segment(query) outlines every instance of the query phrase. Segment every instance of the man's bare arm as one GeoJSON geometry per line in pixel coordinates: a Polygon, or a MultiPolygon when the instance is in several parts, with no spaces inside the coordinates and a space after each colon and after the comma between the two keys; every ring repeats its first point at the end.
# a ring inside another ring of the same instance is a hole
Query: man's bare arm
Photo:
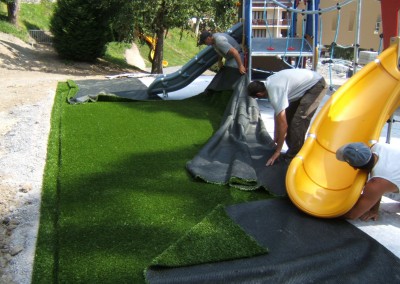
{"type": "Polygon", "coordinates": [[[393,192],[397,191],[397,187],[392,183],[382,178],[371,178],[366,184],[360,197],[357,202],[352,209],[342,216],[348,219],[358,219],[373,208],[380,200],[383,194],[389,192],[393,192]]]}
{"type": "Polygon", "coordinates": [[[285,139],[288,127],[285,110],[284,110],[279,113],[279,114],[275,116],[275,128],[274,132],[275,134],[274,140],[276,144],[276,148],[274,153],[271,158],[267,161],[266,165],[269,166],[269,165],[273,165],[275,161],[280,155],[285,139]]]}
{"type": "Polygon", "coordinates": [[[228,52],[228,53],[232,54],[238,66],[239,70],[239,71],[241,74],[245,74],[246,72],[245,66],[243,65],[240,54],[239,53],[236,49],[232,47],[228,52]]]}

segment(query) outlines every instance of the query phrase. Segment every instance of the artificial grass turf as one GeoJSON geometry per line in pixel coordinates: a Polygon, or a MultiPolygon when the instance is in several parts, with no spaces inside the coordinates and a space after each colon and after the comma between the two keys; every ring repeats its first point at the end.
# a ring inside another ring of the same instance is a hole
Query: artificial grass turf
{"type": "Polygon", "coordinates": [[[230,260],[234,258],[242,258],[265,254],[268,250],[259,245],[252,237],[248,235],[228,217],[223,206],[219,204],[215,209],[200,222],[196,225],[185,235],[152,261],[151,267],[154,269],[179,267],[220,261],[225,260],[230,260]],[[210,246],[210,240],[212,240],[212,246],[210,246]]]}
{"type": "Polygon", "coordinates": [[[231,92],[197,96],[182,101],[126,102],[102,102],[79,105],[71,105],[66,102],[66,98],[78,90],[65,83],[59,83],[52,114],[47,160],[44,177],[40,226],[34,266],[33,283],[61,282],[66,283],[144,283],[143,270],[161,253],[198,223],[219,204],[230,204],[270,197],[264,191],[246,192],[196,181],[185,170],[186,162],[194,157],[201,148],[218,128],[231,92]]]}

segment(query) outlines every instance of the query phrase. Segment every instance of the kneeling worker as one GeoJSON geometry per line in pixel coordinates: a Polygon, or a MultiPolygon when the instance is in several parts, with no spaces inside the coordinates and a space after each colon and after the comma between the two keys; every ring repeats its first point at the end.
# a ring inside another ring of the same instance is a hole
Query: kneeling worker
{"type": "Polygon", "coordinates": [[[351,210],[342,216],[348,219],[360,219],[364,221],[373,220],[377,220],[379,207],[382,195],[386,193],[399,192],[400,184],[400,149],[392,145],[383,143],[375,143],[371,148],[363,143],[358,142],[356,143],[350,143],[343,146],[337,150],[336,155],[338,160],[347,162],[353,168],[367,171],[369,175],[368,179],[363,189],[361,196],[351,210]]]}

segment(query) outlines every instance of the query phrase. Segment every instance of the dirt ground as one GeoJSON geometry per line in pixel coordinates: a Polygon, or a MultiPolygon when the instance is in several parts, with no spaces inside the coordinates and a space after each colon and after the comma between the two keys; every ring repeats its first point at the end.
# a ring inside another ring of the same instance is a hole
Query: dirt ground
{"type": "Polygon", "coordinates": [[[106,79],[105,75],[114,75],[124,73],[132,73],[138,71],[133,67],[129,69],[124,69],[102,62],[94,64],[82,63],[72,63],[59,59],[50,45],[28,44],[4,33],[0,33],[0,283],[30,283],[40,204],[42,178],[46,155],[47,141],[50,128],[50,115],[57,83],[69,79],[106,79]]]}

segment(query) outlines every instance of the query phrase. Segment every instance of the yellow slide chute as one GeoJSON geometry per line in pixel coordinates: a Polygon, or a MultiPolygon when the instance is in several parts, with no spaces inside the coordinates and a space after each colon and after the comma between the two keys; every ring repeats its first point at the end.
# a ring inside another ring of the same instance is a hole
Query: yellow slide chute
{"type": "MultiPolygon", "coordinates": [[[[145,41],[149,44],[150,48],[150,57],[152,61],[154,58],[155,49],[156,45],[156,39],[152,37],[148,36],[144,36],[145,41]]],[[[163,67],[167,67],[168,65],[168,61],[164,60],[163,59],[163,64],[162,62],[163,67]]]]}
{"type": "Polygon", "coordinates": [[[369,144],[379,140],[381,130],[386,122],[400,105],[400,73],[398,68],[400,54],[399,43],[399,38],[394,38],[392,45],[385,50],[375,61],[370,63],[360,70],[333,94],[317,115],[309,130],[309,134],[304,145],[298,154],[291,162],[286,177],[286,186],[289,197],[298,208],[307,213],[318,217],[331,218],[339,216],[350,210],[358,200],[367,177],[366,173],[352,168],[347,163],[336,161],[336,150],[341,146],[350,142],[363,142],[369,144]]]}

